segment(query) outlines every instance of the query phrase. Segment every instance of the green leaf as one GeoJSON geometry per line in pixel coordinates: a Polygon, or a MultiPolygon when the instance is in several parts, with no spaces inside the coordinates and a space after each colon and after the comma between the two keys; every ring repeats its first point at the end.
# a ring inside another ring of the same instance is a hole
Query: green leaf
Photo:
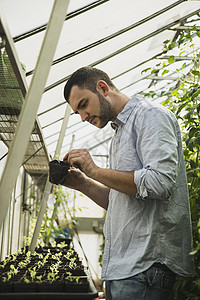
{"type": "Polygon", "coordinates": [[[183,69],[186,67],[186,63],[185,62],[182,66],[182,70],[183,69]]]}
{"type": "Polygon", "coordinates": [[[180,52],[179,55],[180,56],[187,51],[184,50],[180,52]]]}
{"type": "Polygon", "coordinates": [[[194,75],[200,77],[200,72],[195,70],[193,70],[192,73],[194,75]]]}
{"type": "Polygon", "coordinates": [[[173,55],[171,55],[168,60],[168,61],[170,64],[173,63],[175,59],[173,55]]]}
{"type": "Polygon", "coordinates": [[[178,99],[179,94],[178,93],[178,89],[176,89],[172,91],[171,94],[173,96],[177,97],[178,99]]]}
{"type": "Polygon", "coordinates": [[[142,74],[152,69],[149,67],[147,68],[143,70],[142,70],[141,74],[142,74]]]}
{"type": "Polygon", "coordinates": [[[163,75],[167,73],[169,73],[169,70],[165,70],[162,72],[162,76],[163,75]]]}
{"type": "Polygon", "coordinates": [[[156,69],[153,69],[151,72],[152,75],[154,73],[159,70],[156,69]]]}
{"type": "Polygon", "coordinates": [[[196,163],[192,160],[189,161],[189,162],[191,166],[191,168],[196,168],[196,163]]]}
{"type": "Polygon", "coordinates": [[[200,103],[197,107],[197,112],[200,113],[200,103]]]}
{"type": "Polygon", "coordinates": [[[193,150],[194,145],[193,140],[188,139],[186,142],[187,146],[190,151],[194,151],[193,150]]]}
{"type": "Polygon", "coordinates": [[[195,133],[199,131],[199,129],[195,127],[191,127],[189,131],[189,137],[190,139],[195,136],[195,133]]]}
{"type": "Polygon", "coordinates": [[[167,44],[170,42],[169,38],[168,40],[166,40],[162,43],[167,44]]]}
{"type": "Polygon", "coordinates": [[[177,116],[187,104],[187,102],[186,102],[181,105],[179,107],[177,111],[177,116]]]}
{"type": "Polygon", "coordinates": [[[174,43],[176,42],[171,42],[173,43],[169,44],[169,49],[170,49],[174,48],[176,44],[174,43]]]}

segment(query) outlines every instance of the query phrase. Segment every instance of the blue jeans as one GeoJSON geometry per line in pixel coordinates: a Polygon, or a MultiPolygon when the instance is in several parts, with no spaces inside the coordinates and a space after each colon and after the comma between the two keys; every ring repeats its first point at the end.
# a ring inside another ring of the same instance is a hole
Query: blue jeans
{"type": "Polygon", "coordinates": [[[175,274],[162,264],[156,263],[147,270],[132,277],[126,279],[120,280],[106,281],[106,300],[167,300],[168,296],[169,296],[175,281],[175,274]]]}

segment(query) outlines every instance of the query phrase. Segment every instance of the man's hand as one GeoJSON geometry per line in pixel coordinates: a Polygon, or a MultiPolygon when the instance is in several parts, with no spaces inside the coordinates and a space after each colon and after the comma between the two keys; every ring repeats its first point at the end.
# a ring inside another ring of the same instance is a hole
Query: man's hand
{"type": "Polygon", "coordinates": [[[68,162],[72,167],[79,167],[82,172],[89,177],[95,179],[95,175],[99,168],[94,162],[92,158],[87,149],[74,149],[72,150],[66,154],[63,160],[68,162]]]}
{"type": "Polygon", "coordinates": [[[88,184],[87,183],[87,179],[85,175],[79,170],[77,168],[71,167],[68,171],[68,172],[64,186],[77,190],[81,191],[85,190],[88,184]]]}
{"type": "Polygon", "coordinates": [[[104,185],[100,184],[93,180],[97,174],[100,168],[95,164],[89,153],[87,149],[75,149],[68,152],[63,159],[64,161],[68,162],[71,166],[68,173],[64,186],[77,190],[81,192],[91,199],[97,204],[103,208],[107,210],[108,204],[108,199],[110,188],[104,185]]]}
{"type": "Polygon", "coordinates": [[[74,167],[79,164],[81,171],[79,171],[82,175],[83,180],[84,184],[82,184],[81,189],[74,187],[88,196],[97,203],[103,207],[107,209],[108,201],[108,196],[110,188],[115,189],[115,190],[135,197],[137,194],[137,187],[134,181],[134,171],[120,171],[112,169],[106,169],[98,167],[94,162],[89,153],[87,149],[75,149],[70,151],[65,155],[64,160],[68,162],[72,167],[74,167]],[[102,195],[107,195],[103,202],[102,198],[96,202],[94,196],[96,196],[98,191],[102,190],[93,186],[93,191],[96,190],[95,192],[84,192],[85,188],[91,190],[91,183],[92,179],[98,182],[104,186],[102,195]]]}

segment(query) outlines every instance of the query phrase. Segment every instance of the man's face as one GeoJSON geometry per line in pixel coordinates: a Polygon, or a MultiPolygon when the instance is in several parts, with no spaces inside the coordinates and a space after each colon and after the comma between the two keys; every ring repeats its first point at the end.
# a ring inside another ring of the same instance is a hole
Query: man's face
{"type": "Polygon", "coordinates": [[[103,128],[112,118],[112,110],[110,102],[100,93],[98,91],[97,94],[96,94],[91,91],[87,89],[81,89],[77,86],[73,86],[70,93],[69,99],[69,103],[74,112],[80,115],[83,122],[86,121],[99,128],[103,128]]]}

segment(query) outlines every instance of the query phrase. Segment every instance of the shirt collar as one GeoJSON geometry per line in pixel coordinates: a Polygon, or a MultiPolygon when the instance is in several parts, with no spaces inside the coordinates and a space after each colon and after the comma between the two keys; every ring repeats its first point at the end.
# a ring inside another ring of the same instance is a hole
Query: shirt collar
{"type": "Polygon", "coordinates": [[[130,99],[123,109],[117,116],[114,122],[111,123],[111,127],[115,130],[117,130],[119,126],[125,124],[130,115],[136,106],[140,99],[140,96],[138,95],[130,99]]]}

